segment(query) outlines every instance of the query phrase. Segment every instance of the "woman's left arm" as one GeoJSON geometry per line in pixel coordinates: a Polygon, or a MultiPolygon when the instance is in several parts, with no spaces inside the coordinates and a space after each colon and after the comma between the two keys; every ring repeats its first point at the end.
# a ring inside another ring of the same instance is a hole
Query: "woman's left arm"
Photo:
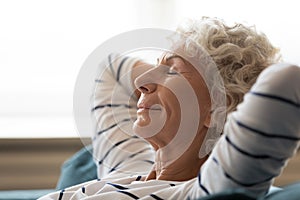
{"type": "Polygon", "coordinates": [[[251,192],[256,196],[266,194],[275,177],[279,175],[286,164],[288,159],[293,156],[299,146],[300,136],[300,67],[287,64],[278,64],[270,67],[263,71],[250,91],[245,95],[244,100],[238,107],[237,111],[229,115],[224,129],[224,133],[207,161],[202,167],[198,176],[198,180],[190,192],[190,196],[194,198],[230,189],[243,188],[251,192]]]}

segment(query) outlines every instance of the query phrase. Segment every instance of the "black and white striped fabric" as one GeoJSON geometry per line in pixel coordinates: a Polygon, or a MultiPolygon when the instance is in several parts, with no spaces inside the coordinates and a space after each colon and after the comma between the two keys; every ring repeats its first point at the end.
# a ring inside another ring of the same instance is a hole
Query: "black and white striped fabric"
{"type": "Polygon", "coordinates": [[[238,106],[238,110],[229,116],[225,126],[224,133],[207,161],[200,170],[198,177],[182,182],[157,180],[143,181],[152,168],[154,157],[154,152],[148,143],[134,135],[131,129],[132,121],[135,117],[136,111],[136,100],[129,97],[133,94],[132,80],[129,72],[137,59],[122,57],[116,60],[113,54],[101,65],[108,66],[104,73],[96,82],[95,103],[92,110],[97,120],[97,131],[93,139],[94,155],[98,168],[99,179],[81,184],[46,196],[40,199],[169,199],[194,199],[227,189],[240,188],[245,188],[258,195],[266,193],[272,183],[274,177],[280,173],[286,162],[295,152],[300,139],[300,68],[283,64],[270,67],[262,73],[257,82],[246,96],[243,103],[238,106]],[[112,97],[112,91],[117,92],[116,96],[112,97]]]}

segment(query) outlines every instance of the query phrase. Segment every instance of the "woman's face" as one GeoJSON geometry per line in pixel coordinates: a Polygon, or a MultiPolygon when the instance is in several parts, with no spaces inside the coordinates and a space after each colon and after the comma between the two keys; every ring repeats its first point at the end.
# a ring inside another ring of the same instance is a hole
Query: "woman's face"
{"type": "MultiPolygon", "coordinates": [[[[157,149],[166,146],[174,137],[178,132],[183,130],[187,131],[187,129],[179,129],[180,125],[183,121],[183,119],[189,119],[190,123],[194,123],[192,119],[197,119],[196,114],[192,111],[199,109],[200,118],[197,120],[198,124],[197,132],[199,132],[204,125],[210,110],[210,100],[209,93],[204,81],[198,71],[188,62],[178,55],[169,53],[165,53],[158,61],[158,65],[141,75],[136,79],[135,83],[141,94],[138,103],[137,119],[134,124],[134,130],[136,134],[141,136],[144,138],[157,149]],[[186,113],[187,110],[191,110],[191,112],[186,113]]],[[[187,135],[189,133],[183,133],[187,135]]]]}

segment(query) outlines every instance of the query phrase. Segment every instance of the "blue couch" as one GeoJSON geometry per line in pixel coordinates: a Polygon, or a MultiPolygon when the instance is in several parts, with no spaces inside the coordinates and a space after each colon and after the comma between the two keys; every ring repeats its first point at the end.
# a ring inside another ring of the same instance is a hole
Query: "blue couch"
{"type": "Polygon", "coordinates": [[[96,166],[93,161],[92,154],[91,156],[92,146],[87,146],[86,148],[82,148],[79,152],[75,153],[72,157],[65,161],[61,168],[61,173],[56,188],[51,189],[31,190],[20,190],[4,191],[0,191],[0,200],[35,200],[40,197],[51,192],[64,189],[65,188],[77,184],[87,181],[92,180],[97,178],[96,170],[96,166]]]}
{"type": "MultiPolygon", "coordinates": [[[[93,161],[92,154],[91,156],[92,146],[87,147],[82,149],[70,158],[62,165],[60,178],[55,189],[35,190],[22,190],[4,191],[0,191],[0,200],[34,200],[46,194],[54,191],[63,189],[67,187],[97,178],[96,170],[96,166],[93,161]]],[[[202,198],[201,200],[262,200],[300,200],[300,183],[297,183],[286,187],[282,189],[272,188],[270,194],[265,197],[258,198],[253,198],[249,193],[244,190],[240,189],[236,190],[230,190],[219,193],[202,198]]]]}

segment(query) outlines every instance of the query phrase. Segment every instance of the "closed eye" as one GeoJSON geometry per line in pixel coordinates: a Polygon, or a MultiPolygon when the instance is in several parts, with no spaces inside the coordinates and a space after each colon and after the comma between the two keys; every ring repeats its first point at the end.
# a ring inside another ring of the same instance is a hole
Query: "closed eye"
{"type": "Polygon", "coordinates": [[[177,71],[171,68],[170,67],[167,73],[169,75],[177,75],[179,73],[177,71]]]}

